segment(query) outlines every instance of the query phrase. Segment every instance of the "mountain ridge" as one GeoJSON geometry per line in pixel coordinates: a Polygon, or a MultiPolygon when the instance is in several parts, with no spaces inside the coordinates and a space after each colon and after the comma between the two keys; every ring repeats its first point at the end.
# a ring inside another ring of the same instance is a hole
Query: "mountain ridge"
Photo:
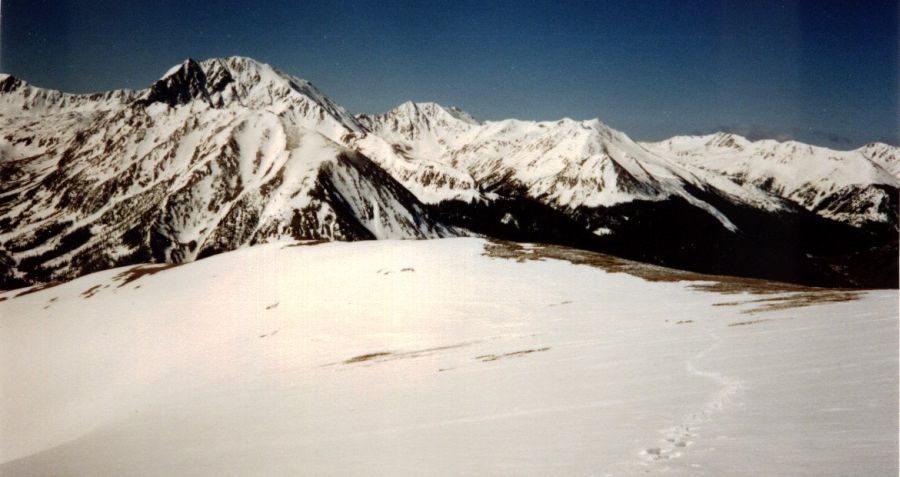
{"type": "Polygon", "coordinates": [[[896,263],[878,268],[879,258],[896,249],[897,205],[897,149],[875,143],[847,153],[796,143],[752,142],[735,135],[712,135],[698,139],[674,138],[656,143],[640,143],[596,119],[587,121],[477,121],[462,110],[433,103],[406,102],[381,115],[352,115],[304,80],[245,57],[228,57],[179,63],[146,89],[76,96],[35,87],[11,76],[0,76],[0,171],[5,179],[0,191],[0,263],[13,263],[0,274],[5,285],[68,278],[101,268],[141,261],[183,261],[284,236],[305,239],[423,238],[471,234],[561,243],[656,263],[707,272],[754,276],[819,285],[896,286],[896,263]],[[853,261],[873,263],[878,272],[852,272],[853,261]],[[769,250],[780,261],[796,262],[794,267],[763,263],[769,250]],[[791,164],[817,161],[829,167],[801,168],[791,164]],[[766,237],[773,234],[790,247],[766,237]]]}

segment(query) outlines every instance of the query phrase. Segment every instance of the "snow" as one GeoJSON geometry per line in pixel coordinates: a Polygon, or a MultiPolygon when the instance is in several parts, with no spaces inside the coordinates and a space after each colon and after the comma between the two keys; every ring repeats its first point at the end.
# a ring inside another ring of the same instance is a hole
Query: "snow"
{"type": "Polygon", "coordinates": [[[738,135],[719,133],[705,136],[678,136],[661,142],[643,144],[650,150],[668,157],[673,161],[710,171],[754,184],[760,184],[771,181],[769,188],[783,198],[792,198],[811,209],[831,193],[847,186],[881,184],[896,187],[900,186],[900,180],[871,160],[866,154],[877,155],[877,149],[862,149],[851,151],[840,151],[789,141],[763,140],[752,142],[738,135]],[[816,194],[811,201],[797,195],[812,186],[816,194]]]}
{"type": "MultiPolygon", "coordinates": [[[[607,207],[636,200],[656,201],[679,195],[713,216],[732,232],[737,230],[733,223],[718,210],[688,192],[684,186],[707,184],[702,171],[685,168],[663,156],[650,152],[623,133],[613,130],[598,120],[578,121],[567,118],[553,122],[507,120],[478,123],[462,112],[435,104],[406,102],[385,114],[371,117],[362,115],[359,119],[381,139],[397,146],[418,163],[431,162],[471,177],[472,182],[491,184],[499,178],[526,186],[529,196],[559,209],[572,210],[581,207],[607,207]]],[[[478,196],[465,196],[453,187],[439,189],[421,183],[420,177],[403,172],[410,167],[395,158],[391,148],[375,147],[370,140],[352,144],[393,174],[422,200],[429,203],[455,199],[476,200],[478,196]]],[[[754,195],[755,204],[767,203],[754,195]]],[[[444,176],[455,175],[445,170],[444,176]]]]}
{"type": "MultiPolygon", "coordinates": [[[[536,475],[897,475],[898,291],[859,292],[858,299],[765,310],[771,295],[724,295],[696,288],[697,282],[655,281],[556,260],[522,261],[484,256],[487,243],[477,238],[422,241],[380,241],[302,245],[284,242],[242,249],[124,281],[129,268],[101,272],[27,295],[20,290],[0,294],[0,374],[0,475],[216,475],[220,474],[401,475],[439,474],[536,475]]],[[[540,254],[541,247],[525,247],[523,253],[540,254]]]]}
{"type": "MultiPolygon", "coordinates": [[[[161,102],[143,108],[128,106],[131,99],[148,97],[150,89],[132,93],[114,92],[88,97],[36,89],[24,83],[8,94],[0,95],[0,121],[12,136],[0,142],[2,159],[24,159],[20,173],[1,191],[3,196],[24,198],[23,204],[12,203],[4,215],[17,226],[0,232],[0,240],[33,243],[43,230],[59,227],[64,232],[13,254],[16,261],[40,256],[57,247],[65,233],[89,226],[93,234],[85,243],[47,262],[65,272],[94,249],[115,259],[134,247],[122,243],[123,233],[151,215],[160,214],[157,230],[174,243],[163,255],[175,261],[194,259],[209,244],[221,243],[226,222],[237,217],[257,217],[230,247],[298,232],[292,226],[295,215],[302,213],[323,223],[335,220],[336,212],[331,206],[311,197],[324,164],[337,164],[340,156],[356,153],[339,142],[347,134],[363,134],[358,121],[307,82],[246,58],[232,57],[201,62],[210,79],[234,78],[232,82],[212,89],[210,101],[200,100],[173,107],[161,102]],[[71,207],[71,197],[80,197],[87,206],[71,207]],[[59,170],[59,163],[68,156],[68,167],[59,170]],[[23,112],[24,99],[32,107],[23,112]]],[[[342,192],[353,207],[377,238],[407,238],[453,234],[430,221],[406,196],[396,197],[394,193],[372,194],[373,189],[393,184],[383,178],[360,177],[359,170],[334,166],[330,179],[343,185],[342,192]],[[371,216],[372,200],[378,200],[379,219],[371,216]]],[[[328,238],[346,237],[348,232],[335,224],[305,228],[328,238]]],[[[468,187],[459,197],[469,199],[478,196],[470,177],[468,187]]],[[[410,164],[410,170],[428,172],[430,164],[410,164]]],[[[192,63],[184,62],[165,75],[177,74],[192,63]]],[[[465,182],[467,174],[454,172],[457,182],[465,182]]]]}
{"type": "Polygon", "coordinates": [[[856,150],[857,151],[892,175],[900,181],[900,152],[897,147],[891,146],[887,144],[875,142],[866,145],[856,150]]]}

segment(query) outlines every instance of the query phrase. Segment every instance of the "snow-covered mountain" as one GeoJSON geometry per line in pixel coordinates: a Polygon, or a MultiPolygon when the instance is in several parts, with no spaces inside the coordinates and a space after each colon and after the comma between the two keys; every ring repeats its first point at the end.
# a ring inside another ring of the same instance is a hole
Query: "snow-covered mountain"
{"type": "MultiPolygon", "coordinates": [[[[679,196],[706,210],[731,229],[726,217],[689,191],[693,188],[709,190],[739,202],[774,211],[785,210],[785,200],[832,219],[858,226],[868,222],[897,223],[896,212],[891,206],[891,190],[900,187],[900,165],[897,148],[876,142],[854,151],[839,151],[793,142],[762,141],[752,142],[733,134],[676,137],[657,143],[638,143],[597,120],[541,122],[513,120],[478,122],[462,111],[430,103],[419,104],[408,102],[382,115],[358,117],[366,127],[411,156],[436,161],[469,173],[482,190],[515,189],[557,209],[608,206],[639,200],[657,201],[679,196]],[[853,205],[837,199],[852,196],[853,205]]],[[[450,192],[442,200],[460,198],[450,192]]],[[[370,155],[378,160],[380,155],[374,150],[370,155]]]]}
{"type": "Polygon", "coordinates": [[[74,277],[88,271],[144,261],[180,261],[286,236],[302,239],[421,238],[449,235],[451,231],[430,219],[419,200],[366,157],[338,142],[347,132],[362,132],[362,125],[306,82],[244,57],[197,61],[189,60],[174,68],[147,90],[80,96],[45,91],[6,76],[0,113],[3,182],[0,186],[0,257],[17,264],[4,272],[7,280],[42,281],[74,277]]]}
{"type": "Polygon", "coordinates": [[[816,290],[753,280],[691,274],[560,247],[493,243],[468,237],[443,240],[297,244],[274,243],[228,252],[180,266],[140,265],[94,273],[50,288],[0,292],[0,474],[4,476],[208,475],[465,475],[764,476],[897,475],[898,291],[816,290]]]}
{"type": "MultiPolygon", "coordinates": [[[[740,156],[752,143],[736,136],[707,137],[699,145],[679,137],[659,144],[641,144],[597,120],[541,122],[513,120],[478,122],[461,111],[431,103],[405,103],[383,115],[359,117],[361,124],[410,157],[450,167],[472,178],[477,195],[469,198],[452,189],[429,191],[428,198],[446,220],[480,232],[509,238],[563,242],[672,266],[718,273],[750,274],[768,267],[766,274],[789,280],[807,280],[835,264],[834,256],[843,256],[837,261],[880,262],[896,248],[898,178],[888,173],[882,164],[896,163],[896,149],[885,146],[844,153],[795,143],[758,142],[745,161],[740,156]],[[446,205],[459,200],[473,202],[472,207],[446,205]],[[495,206],[489,210],[479,204],[481,199],[495,206]],[[775,270],[779,263],[790,263],[789,269],[775,270]],[[533,229],[551,230],[547,233],[533,233],[533,229]],[[859,248],[846,247],[846,243],[858,243],[859,248]],[[552,216],[546,220],[534,218],[539,215],[552,216]],[[864,260],[858,253],[874,255],[864,260]]],[[[412,176],[399,179],[413,191],[429,187],[412,176]]],[[[367,150],[368,155],[391,171],[390,162],[376,150],[367,150]]],[[[878,273],[895,283],[895,269],[878,273]]]]}
{"type": "Polygon", "coordinates": [[[461,110],[432,103],[405,103],[384,114],[353,116],[306,81],[247,58],[233,57],[178,64],[148,89],[76,96],[37,88],[10,76],[0,76],[0,264],[0,281],[7,285],[68,278],[93,270],[143,261],[182,261],[286,236],[303,239],[424,238],[473,233],[510,239],[561,243],[700,272],[757,276],[819,285],[896,286],[897,250],[897,149],[879,143],[845,153],[794,143],[756,142],[733,136],[676,139],[643,145],[597,120],[543,122],[512,120],[479,122],[461,110]]]}
{"type": "Polygon", "coordinates": [[[897,159],[897,149],[885,144],[874,143],[852,151],[838,151],[791,141],[762,140],[753,142],[734,134],[718,133],[705,136],[678,136],[661,142],[644,144],[648,149],[670,158],[674,161],[723,176],[739,185],[749,184],[777,196],[791,201],[822,216],[855,225],[863,225],[871,222],[897,224],[896,190],[900,183],[900,170],[897,159]]]}
{"type": "MultiPolygon", "coordinates": [[[[689,174],[644,150],[625,135],[597,121],[576,121],[565,119],[555,122],[540,122],[513,120],[478,123],[467,114],[432,103],[406,103],[385,114],[361,119],[372,131],[413,156],[438,162],[468,173],[483,191],[520,192],[556,208],[573,209],[582,206],[606,206],[637,199],[658,200],[675,195],[693,198],[683,187],[688,181],[689,174]]],[[[733,226],[714,209],[698,200],[694,204],[706,208],[729,228],[733,226]]],[[[442,199],[447,200],[458,198],[451,194],[442,199]]],[[[379,155],[374,152],[370,155],[378,161],[379,155]]]]}

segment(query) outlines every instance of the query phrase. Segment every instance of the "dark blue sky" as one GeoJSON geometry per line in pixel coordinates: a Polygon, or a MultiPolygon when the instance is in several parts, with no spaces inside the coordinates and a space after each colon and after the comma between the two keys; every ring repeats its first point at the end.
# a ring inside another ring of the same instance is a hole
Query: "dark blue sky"
{"type": "Polygon", "coordinates": [[[167,0],[2,0],[2,39],[0,69],[41,86],[75,92],[145,87],[185,57],[250,56],[312,81],[329,96],[353,112],[382,112],[408,99],[456,105],[483,119],[514,117],[525,119],[598,118],[638,139],[652,139],[729,128],[750,135],[791,137],[844,149],[877,139],[898,144],[898,74],[898,1],[797,2],[733,1],[621,1],[617,2],[537,1],[279,1],[263,2],[167,0]]]}

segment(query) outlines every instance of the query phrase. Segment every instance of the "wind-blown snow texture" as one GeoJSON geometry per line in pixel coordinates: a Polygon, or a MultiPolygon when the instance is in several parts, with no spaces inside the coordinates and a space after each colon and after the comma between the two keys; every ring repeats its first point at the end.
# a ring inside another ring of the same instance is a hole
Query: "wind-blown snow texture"
{"type": "Polygon", "coordinates": [[[855,292],[782,287],[773,283],[693,275],[562,248],[493,244],[475,238],[425,241],[377,241],[296,246],[274,243],[226,253],[181,266],[148,265],[105,271],[42,290],[0,293],[0,413],[0,471],[1,475],[653,475],[750,476],[897,475],[898,299],[897,290],[855,292]]]}
{"type": "Polygon", "coordinates": [[[178,262],[289,236],[299,239],[431,238],[475,233],[512,239],[562,243],[696,271],[754,276],[812,284],[863,287],[897,287],[898,149],[879,143],[846,153],[797,143],[754,142],[732,135],[678,138],[654,144],[640,144],[597,120],[542,122],[512,120],[479,122],[464,112],[432,103],[406,103],[383,115],[354,117],[305,81],[250,59],[233,57],[178,64],[147,90],[74,95],[40,89],[8,75],[0,76],[0,264],[0,286],[7,287],[70,278],[109,267],[149,261],[178,262]]]}

